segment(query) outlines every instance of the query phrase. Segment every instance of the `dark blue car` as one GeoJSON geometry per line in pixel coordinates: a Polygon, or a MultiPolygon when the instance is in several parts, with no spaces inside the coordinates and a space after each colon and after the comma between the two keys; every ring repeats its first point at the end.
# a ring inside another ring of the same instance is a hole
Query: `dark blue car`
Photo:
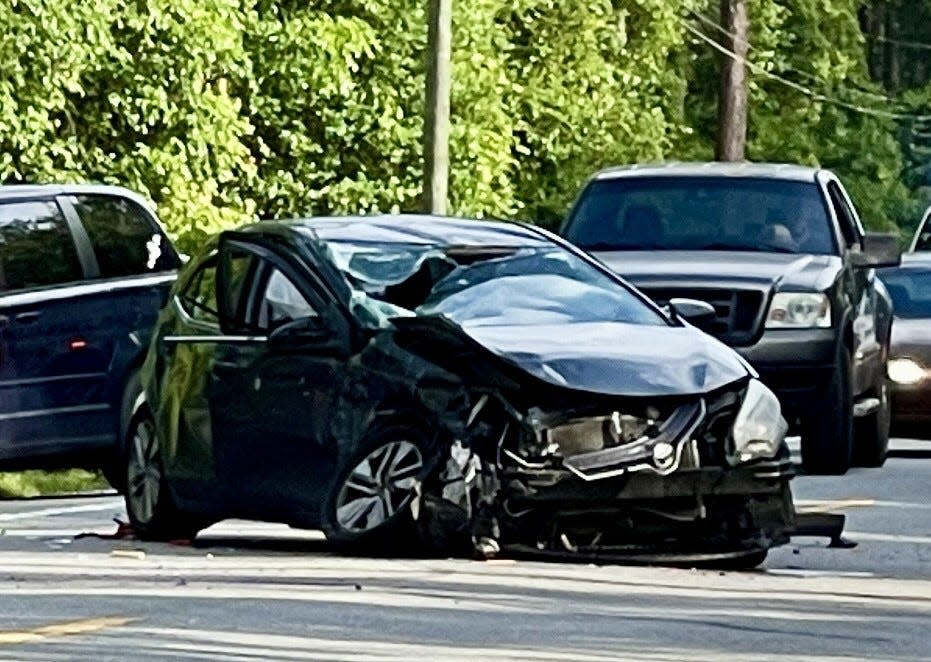
{"type": "Polygon", "coordinates": [[[141,197],[123,188],[99,186],[16,186],[0,186],[0,468],[102,467],[118,486],[112,472],[131,406],[139,390],[138,374],[152,327],[181,262],[151,209],[141,197]]]}

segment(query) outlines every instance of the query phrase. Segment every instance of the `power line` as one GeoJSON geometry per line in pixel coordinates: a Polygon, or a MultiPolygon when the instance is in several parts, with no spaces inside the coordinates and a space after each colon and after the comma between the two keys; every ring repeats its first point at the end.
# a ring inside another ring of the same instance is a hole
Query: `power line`
{"type": "Polygon", "coordinates": [[[927,50],[931,51],[931,44],[927,43],[901,40],[885,37],[885,36],[869,34],[870,38],[880,42],[888,43],[906,48],[921,50],[927,50]]]}
{"type": "MultiPolygon", "coordinates": [[[[758,50],[755,46],[748,41],[730,33],[717,22],[703,15],[696,11],[690,13],[697,19],[733,40],[737,41],[746,45],[749,50],[758,50]]],[[[896,100],[886,95],[873,91],[865,90],[855,85],[849,89],[864,96],[893,105],[897,104],[896,100]]],[[[804,79],[821,84],[831,84],[812,73],[790,69],[792,73],[804,79]]]]}
{"type": "Polygon", "coordinates": [[[863,106],[827,96],[810,88],[773,73],[726,48],[683,19],[679,19],[686,30],[724,55],[744,65],[753,72],[790,88],[814,100],[850,110],[865,115],[894,120],[910,120],[922,122],[931,121],[931,115],[921,115],[901,113],[863,106]]]}

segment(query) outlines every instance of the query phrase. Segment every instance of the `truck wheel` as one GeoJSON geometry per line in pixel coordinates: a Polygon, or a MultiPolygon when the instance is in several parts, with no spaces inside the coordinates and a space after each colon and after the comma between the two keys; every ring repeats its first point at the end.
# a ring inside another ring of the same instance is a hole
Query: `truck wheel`
{"type": "Polygon", "coordinates": [[[878,409],[870,415],[855,420],[855,462],[857,466],[878,468],[884,465],[888,453],[891,418],[891,409],[887,385],[884,378],[880,378],[880,385],[875,387],[873,397],[877,397],[880,402],[878,409]]]}
{"type": "Polygon", "coordinates": [[[853,408],[851,382],[851,359],[843,344],[838,344],[838,348],[834,372],[822,397],[815,402],[804,423],[801,444],[803,466],[808,474],[843,475],[851,467],[853,439],[853,408]]]}

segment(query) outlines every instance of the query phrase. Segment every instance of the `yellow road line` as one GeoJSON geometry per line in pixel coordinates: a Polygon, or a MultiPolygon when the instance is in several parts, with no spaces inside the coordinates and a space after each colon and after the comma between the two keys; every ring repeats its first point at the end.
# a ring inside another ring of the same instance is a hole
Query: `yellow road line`
{"type": "Polygon", "coordinates": [[[814,512],[825,512],[829,513],[850,508],[861,508],[874,506],[876,502],[875,499],[867,498],[849,498],[843,499],[824,501],[798,501],[796,511],[801,513],[814,512]]]}
{"type": "Polygon", "coordinates": [[[73,621],[42,626],[27,630],[11,631],[0,631],[0,645],[9,645],[39,642],[51,638],[87,634],[110,628],[122,626],[136,619],[120,617],[100,617],[95,618],[73,621]]]}

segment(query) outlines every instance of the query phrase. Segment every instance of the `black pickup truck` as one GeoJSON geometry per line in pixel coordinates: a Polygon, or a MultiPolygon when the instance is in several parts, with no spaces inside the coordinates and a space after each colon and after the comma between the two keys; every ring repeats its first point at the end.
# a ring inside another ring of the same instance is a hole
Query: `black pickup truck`
{"type": "Polygon", "coordinates": [[[896,237],[865,232],[852,202],[838,178],[827,170],[788,165],[707,163],[622,167],[599,172],[587,183],[562,229],[562,235],[597,257],[663,306],[678,297],[710,303],[705,329],[742,354],[780,398],[786,419],[802,438],[803,463],[809,472],[841,474],[853,464],[880,467],[887,454],[890,415],[886,379],[892,303],[874,268],[899,264],[900,253],[896,237]]]}

